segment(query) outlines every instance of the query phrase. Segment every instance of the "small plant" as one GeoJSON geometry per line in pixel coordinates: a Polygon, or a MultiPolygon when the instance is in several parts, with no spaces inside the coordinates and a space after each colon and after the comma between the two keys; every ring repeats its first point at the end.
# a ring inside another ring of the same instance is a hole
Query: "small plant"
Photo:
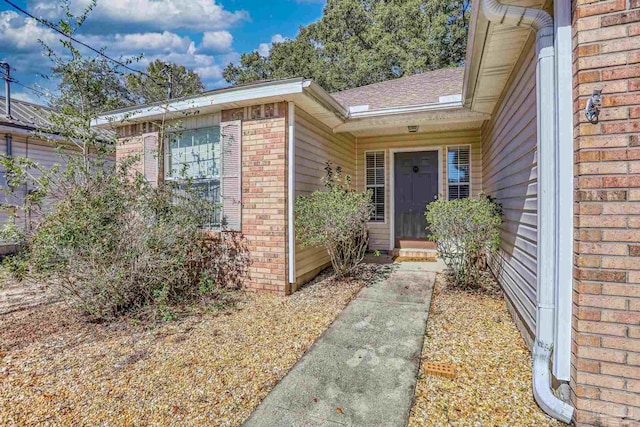
{"type": "Polygon", "coordinates": [[[464,287],[475,288],[479,286],[481,275],[486,267],[486,255],[496,251],[499,243],[499,227],[502,221],[496,203],[484,197],[479,199],[440,200],[430,203],[427,207],[426,215],[431,237],[436,243],[438,251],[446,265],[451,269],[456,285],[464,287]]]}
{"type": "Polygon", "coordinates": [[[317,190],[308,196],[299,196],[296,201],[295,211],[296,215],[295,225],[298,238],[303,247],[322,246],[328,251],[336,277],[343,277],[362,261],[367,249],[369,240],[367,224],[374,209],[370,192],[357,192],[351,188],[351,180],[348,175],[342,176],[342,170],[339,166],[334,170],[330,162],[326,162],[326,175],[323,180],[326,191],[317,190]]]}

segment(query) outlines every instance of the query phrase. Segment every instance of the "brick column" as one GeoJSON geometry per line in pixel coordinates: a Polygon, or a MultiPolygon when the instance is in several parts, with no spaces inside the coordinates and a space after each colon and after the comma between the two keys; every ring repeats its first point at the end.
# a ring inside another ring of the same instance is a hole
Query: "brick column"
{"type": "Polygon", "coordinates": [[[573,5],[575,149],[575,237],[573,319],[572,397],[576,410],[576,424],[582,426],[640,426],[640,135],[640,9],[640,0],[617,0],[601,1],[575,0],[573,5]],[[602,89],[603,103],[598,124],[588,123],[583,112],[586,102],[594,89],[602,89]]]}
{"type": "Polygon", "coordinates": [[[242,124],[242,195],[243,199],[242,218],[242,230],[248,241],[253,264],[250,270],[251,279],[247,286],[257,291],[283,294],[288,293],[287,284],[287,253],[286,248],[287,212],[286,208],[287,188],[286,157],[286,117],[245,120],[242,124]]]}

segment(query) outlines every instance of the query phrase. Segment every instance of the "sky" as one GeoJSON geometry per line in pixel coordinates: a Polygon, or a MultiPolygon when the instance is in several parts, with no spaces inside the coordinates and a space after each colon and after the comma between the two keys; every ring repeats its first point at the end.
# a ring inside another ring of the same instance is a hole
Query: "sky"
{"type": "MultiPolygon", "coordinates": [[[[271,43],[295,37],[300,27],[315,21],[321,17],[324,0],[97,0],[97,5],[75,37],[95,48],[106,48],[105,53],[114,58],[144,55],[135,67],[144,69],[148,63],[156,59],[174,62],[195,70],[209,89],[227,85],[220,73],[229,62],[238,62],[241,52],[258,51],[264,55],[268,54],[271,43]]],[[[41,77],[50,73],[51,61],[42,54],[41,40],[50,46],[59,45],[59,35],[16,10],[4,0],[0,0],[0,60],[10,64],[13,77],[20,83],[32,88],[48,90],[55,89],[56,82],[41,77]]],[[[55,21],[60,18],[61,11],[58,0],[10,0],[35,16],[55,21]]],[[[13,84],[12,97],[38,103],[45,102],[33,91],[13,84]]],[[[90,0],[72,0],[72,6],[77,11],[84,9],[90,0]]]]}

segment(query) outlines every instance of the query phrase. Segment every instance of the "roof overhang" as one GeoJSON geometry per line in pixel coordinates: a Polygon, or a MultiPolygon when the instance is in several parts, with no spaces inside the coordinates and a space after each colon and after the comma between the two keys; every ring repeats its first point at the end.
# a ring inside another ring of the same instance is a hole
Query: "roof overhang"
{"type": "Polygon", "coordinates": [[[110,128],[128,124],[165,119],[170,120],[180,119],[193,114],[206,114],[258,104],[265,103],[288,101],[295,103],[331,127],[341,124],[348,117],[348,112],[324,90],[310,79],[295,78],[220,89],[199,95],[174,100],[167,102],[135,107],[107,112],[93,121],[93,126],[100,128],[110,128]]]}
{"type": "MultiPolygon", "coordinates": [[[[492,114],[523,51],[530,38],[535,36],[530,29],[491,23],[487,20],[480,9],[481,2],[472,2],[471,22],[470,20],[463,91],[464,106],[474,111],[492,114]]],[[[501,0],[501,3],[526,7],[540,8],[549,4],[551,0],[501,0]]]]}
{"type": "Polygon", "coordinates": [[[334,132],[347,132],[357,134],[366,134],[377,131],[382,132],[387,129],[391,128],[395,129],[406,128],[402,130],[407,133],[406,126],[418,126],[424,129],[439,126],[474,122],[479,127],[483,121],[489,119],[489,115],[472,111],[464,107],[461,102],[453,102],[439,103],[384,109],[354,113],[350,114],[349,120],[334,128],[334,132]]]}
{"type": "Polygon", "coordinates": [[[421,130],[465,127],[470,128],[480,127],[483,121],[488,119],[490,115],[480,112],[472,111],[464,106],[460,95],[443,97],[437,102],[419,105],[409,105],[369,110],[367,106],[358,106],[347,110],[317,84],[309,79],[296,78],[214,90],[200,95],[174,100],[168,102],[129,108],[108,112],[94,120],[93,125],[98,128],[109,129],[127,124],[163,120],[175,120],[196,114],[201,115],[258,104],[284,101],[293,103],[338,133],[369,134],[377,132],[407,132],[407,126],[419,126],[421,130]]]}

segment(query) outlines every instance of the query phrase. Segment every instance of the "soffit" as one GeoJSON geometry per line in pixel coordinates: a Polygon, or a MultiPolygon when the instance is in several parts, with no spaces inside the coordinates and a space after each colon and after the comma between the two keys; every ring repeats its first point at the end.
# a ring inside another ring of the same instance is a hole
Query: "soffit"
{"type": "MultiPolygon", "coordinates": [[[[492,113],[500,97],[529,38],[534,37],[533,30],[488,22],[480,9],[480,1],[473,2],[469,38],[463,93],[465,106],[475,111],[486,113],[492,113]]],[[[544,9],[550,12],[549,6],[551,2],[540,0],[513,0],[511,1],[501,1],[501,3],[525,7],[540,8],[545,4],[544,9]]]]}

